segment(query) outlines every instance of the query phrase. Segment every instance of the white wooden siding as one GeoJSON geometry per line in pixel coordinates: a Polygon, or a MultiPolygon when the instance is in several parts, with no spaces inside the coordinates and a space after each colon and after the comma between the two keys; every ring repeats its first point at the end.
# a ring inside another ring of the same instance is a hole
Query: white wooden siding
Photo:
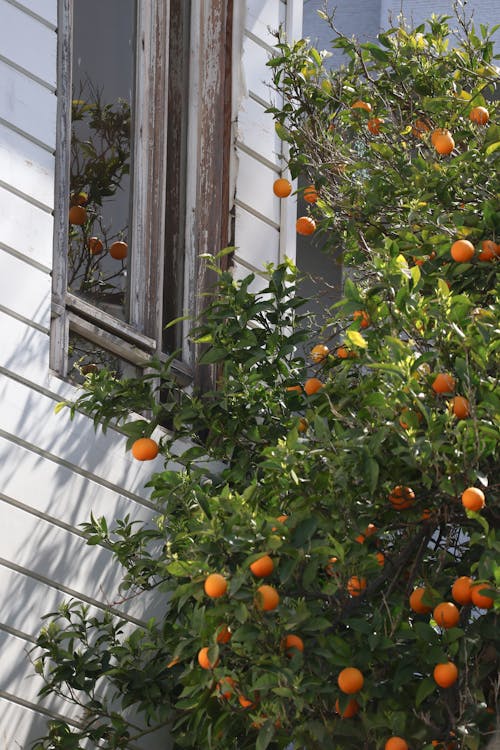
{"type": "Polygon", "coordinates": [[[273,183],[280,176],[289,177],[284,170],[283,159],[285,144],[276,137],[272,116],[264,111],[279,97],[271,86],[272,71],[266,64],[273,53],[273,46],[276,40],[272,33],[282,25],[290,39],[300,37],[302,18],[302,0],[247,0],[244,11],[236,15],[233,70],[233,108],[235,127],[235,148],[233,159],[235,237],[234,274],[241,277],[251,270],[262,273],[266,263],[278,264],[286,256],[295,258],[295,225],[296,200],[293,195],[283,200],[276,199],[272,190],[273,183]],[[243,47],[243,59],[238,58],[243,47]]]}
{"type": "MultiPolygon", "coordinates": [[[[0,750],[28,749],[33,740],[45,732],[48,718],[58,715],[75,718],[71,709],[54,699],[38,699],[40,684],[28,656],[46,612],[55,610],[60,602],[75,595],[101,612],[104,605],[116,602],[119,571],[104,548],[86,546],[79,527],[91,514],[148,521],[153,513],[144,486],[153,467],[134,462],[124,450],[125,437],[116,430],[95,434],[90,420],[81,415],[71,422],[68,413],[54,414],[54,405],[75,390],[49,372],[49,345],[54,193],[54,152],[56,141],[56,106],[57,0],[0,0],[0,223],[0,539],[0,647],[3,655],[0,676],[0,750]]],[[[163,604],[152,596],[117,604],[115,609],[135,624],[156,611],[163,604]]],[[[146,743],[153,750],[166,746],[165,734],[146,743]]]]}

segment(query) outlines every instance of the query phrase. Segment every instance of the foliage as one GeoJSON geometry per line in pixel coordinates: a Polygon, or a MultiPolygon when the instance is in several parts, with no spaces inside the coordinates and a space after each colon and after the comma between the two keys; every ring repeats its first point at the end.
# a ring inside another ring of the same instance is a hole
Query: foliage
{"type": "Polygon", "coordinates": [[[297,273],[291,262],[270,270],[266,289],[252,292],[253,276],[237,283],[224,271],[204,316],[192,333],[193,341],[206,345],[199,366],[217,367],[218,388],[205,394],[179,389],[165,367],[157,364],[149,377],[120,381],[105,372],[89,375],[76,405],[104,424],[127,417],[134,408],[151,416],[122,424],[131,442],[165,424],[172,428],[160,439],[165,465],[149,482],[158,511],[154,527],[137,527],[129,520],[91,519],[85,528],[89,543],[108,546],[124,569],[123,590],[132,595],[155,588],[165,604],[164,617],[139,629],[108,614],[96,616],[76,602],[64,605],[40,633],[38,671],[45,676],[47,693],[62,693],[85,708],[86,724],[80,731],[58,721],[35,749],[84,747],[85,740],[125,749],[142,734],[135,713],[151,727],[170,725],[175,748],[316,748],[381,748],[392,734],[404,737],[410,747],[432,748],[431,741],[474,750],[485,747],[494,731],[492,713],[498,712],[498,595],[489,611],[464,603],[457,627],[440,628],[430,615],[410,610],[409,596],[415,587],[426,586],[425,605],[451,600],[451,586],[458,576],[470,576],[495,588],[500,582],[498,476],[498,258],[460,263],[451,260],[450,247],[455,238],[498,241],[500,208],[494,180],[500,136],[492,94],[497,78],[486,28],[480,38],[463,21],[460,46],[449,49],[447,20],[432,18],[428,29],[394,28],[380,35],[378,44],[360,45],[339,35],[332,44],[346,51],[348,64],[338,72],[325,69],[323,56],[302,40],[291,45],[280,38],[272,67],[286,104],[274,112],[278,132],[290,145],[290,169],[315,183],[321,198],[310,209],[330,246],[345,246],[348,268],[342,297],[319,332],[296,293],[297,273]],[[269,580],[281,597],[277,609],[266,613],[255,604],[258,585],[248,566],[264,553],[276,564],[269,580]],[[350,699],[336,685],[339,672],[352,665],[365,675],[356,717],[340,718],[350,699]],[[434,126],[452,129],[457,146],[449,156],[439,156],[429,140],[434,126]],[[459,680],[449,688],[438,688],[432,676],[435,665],[450,660],[458,666],[459,680]],[[465,511],[459,499],[469,485],[483,488],[487,506],[480,512],[465,511]],[[368,101],[385,123],[379,135],[366,131],[367,111],[350,107],[356,99],[368,101]],[[204,592],[205,577],[214,571],[227,577],[226,595],[212,600],[204,592]],[[389,499],[396,486],[412,489],[416,501],[403,509],[389,499]],[[455,381],[454,392],[437,393],[431,388],[438,373],[450,373],[455,381]],[[325,384],[315,395],[288,389],[315,375],[325,384]],[[453,394],[468,398],[470,415],[459,419],[449,407],[453,394]],[[490,124],[473,125],[467,114],[477,104],[488,106],[490,124]],[[306,352],[321,340],[334,350],[320,362],[312,363],[306,352]],[[291,633],[303,639],[304,651],[284,649],[283,638],[291,633]],[[214,669],[201,669],[196,658],[201,647],[208,648],[214,669]],[[348,583],[353,576],[367,581],[360,596],[348,583]],[[416,119],[425,119],[430,130],[412,134],[416,119]],[[232,631],[227,644],[217,640],[222,624],[232,631]],[[345,355],[338,356],[331,344],[344,344],[345,355]]]}

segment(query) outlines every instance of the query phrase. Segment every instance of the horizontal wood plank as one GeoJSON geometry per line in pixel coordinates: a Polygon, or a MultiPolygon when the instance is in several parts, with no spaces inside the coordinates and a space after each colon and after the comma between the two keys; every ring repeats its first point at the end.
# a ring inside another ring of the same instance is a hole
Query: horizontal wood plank
{"type": "Polygon", "coordinates": [[[245,25],[246,29],[269,45],[275,44],[276,40],[272,32],[277,30],[281,24],[285,23],[285,13],[286,7],[281,0],[268,0],[262,3],[257,3],[253,0],[247,1],[247,13],[245,21],[245,25]]]}
{"type": "Polygon", "coordinates": [[[0,60],[0,79],[2,83],[0,90],[0,118],[52,148],[55,149],[56,124],[56,96],[46,88],[0,60]]]}
{"type": "Polygon", "coordinates": [[[49,214],[25,200],[0,186],[0,204],[2,208],[0,215],[0,243],[4,245],[50,269],[52,264],[53,217],[49,214]]]}
{"type": "MultiPolygon", "coordinates": [[[[57,76],[56,58],[57,54],[57,36],[53,30],[19,8],[4,0],[0,0],[0,54],[5,58],[24,69],[37,78],[41,79],[49,86],[55,89],[57,76]]],[[[39,7],[44,3],[38,3],[39,7]]]]}
{"type": "Polygon", "coordinates": [[[51,280],[49,275],[9,254],[0,250],[0,304],[3,310],[11,311],[32,321],[48,330],[50,323],[50,304],[51,280]]]}
{"type": "Polygon", "coordinates": [[[281,211],[281,200],[273,193],[273,184],[277,176],[275,172],[248,154],[240,151],[238,155],[239,164],[237,180],[237,199],[264,216],[270,221],[279,226],[281,211]]]}
{"type": "Polygon", "coordinates": [[[40,203],[52,208],[54,203],[54,156],[48,152],[4,125],[0,124],[0,179],[15,190],[25,194],[40,203]]]}

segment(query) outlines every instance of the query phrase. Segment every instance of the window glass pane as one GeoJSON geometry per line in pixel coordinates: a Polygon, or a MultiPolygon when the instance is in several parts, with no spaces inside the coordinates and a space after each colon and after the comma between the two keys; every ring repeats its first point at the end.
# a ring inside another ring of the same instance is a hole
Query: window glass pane
{"type": "Polygon", "coordinates": [[[139,369],[132,364],[101,347],[98,344],[70,331],[68,352],[69,358],[68,375],[71,381],[78,384],[82,384],[89,373],[97,373],[104,369],[112,372],[117,379],[139,376],[139,369]]]}
{"type": "Polygon", "coordinates": [[[118,318],[128,321],[127,302],[127,268],[130,260],[129,233],[131,197],[130,165],[131,161],[131,129],[135,56],[136,0],[74,0],[73,51],[73,85],[68,266],[68,289],[118,318]]]}

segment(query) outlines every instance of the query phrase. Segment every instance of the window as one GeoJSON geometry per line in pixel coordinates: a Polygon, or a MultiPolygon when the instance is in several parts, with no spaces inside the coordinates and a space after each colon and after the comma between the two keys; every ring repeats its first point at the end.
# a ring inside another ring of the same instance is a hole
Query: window
{"type": "Polygon", "coordinates": [[[147,365],[152,356],[163,357],[175,350],[183,352],[173,367],[182,381],[192,378],[193,351],[182,336],[182,326],[165,329],[165,324],[176,316],[199,313],[199,295],[208,283],[198,256],[204,252],[215,252],[229,243],[229,202],[231,3],[215,0],[202,3],[186,0],[63,0],[59,5],[58,147],[56,157],[56,196],[51,353],[51,367],[65,377],[76,362],[83,373],[105,364],[125,375],[147,365]]]}

